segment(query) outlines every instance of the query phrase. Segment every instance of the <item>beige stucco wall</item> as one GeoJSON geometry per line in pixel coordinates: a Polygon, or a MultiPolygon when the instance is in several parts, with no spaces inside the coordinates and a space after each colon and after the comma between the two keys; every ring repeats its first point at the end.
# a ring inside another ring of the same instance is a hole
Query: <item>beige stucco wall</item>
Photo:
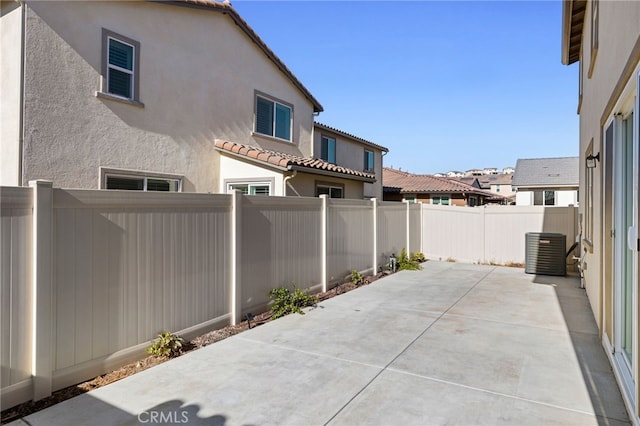
{"type": "Polygon", "coordinates": [[[344,198],[359,199],[363,199],[363,183],[358,181],[348,180],[328,176],[298,172],[294,178],[290,179],[287,183],[287,191],[286,195],[291,196],[315,197],[315,189],[317,184],[326,184],[344,187],[344,198]]]}
{"type": "MultiPolygon", "coordinates": [[[[220,173],[221,177],[220,182],[219,192],[223,193],[227,192],[225,182],[229,180],[239,180],[247,182],[268,182],[273,186],[271,195],[278,196],[283,196],[283,186],[284,172],[257,166],[248,162],[222,154],[220,157],[220,173]]],[[[291,175],[291,172],[286,173],[291,175]]]]}
{"type": "Polygon", "coordinates": [[[57,187],[98,188],[99,166],[184,175],[183,191],[211,192],[218,189],[219,156],[213,148],[213,140],[217,138],[305,156],[310,150],[313,119],[312,106],[304,96],[229,17],[214,11],[146,2],[28,2],[27,33],[25,123],[25,157],[22,184],[33,178],[52,179],[57,187]],[[102,27],[140,42],[140,99],[144,108],[95,97],[101,82],[101,35],[102,27]],[[294,117],[293,144],[253,135],[254,117],[254,98],[256,90],[292,104],[294,117]]]}
{"type": "Polygon", "coordinates": [[[19,185],[19,166],[20,126],[20,88],[21,66],[22,10],[16,2],[4,2],[0,3],[0,122],[0,185],[15,186],[19,185]]]}
{"type": "MultiPolygon", "coordinates": [[[[583,41],[581,53],[582,69],[582,99],[580,109],[580,193],[585,195],[585,156],[589,145],[593,140],[593,153],[603,152],[603,147],[601,122],[607,104],[610,100],[616,86],[621,79],[622,73],[636,41],[640,35],[640,2],[611,2],[599,1],[599,47],[591,78],[587,74],[591,61],[591,4],[587,4],[583,35],[583,41]]],[[[602,308],[603,294],[607,301],[611,301],[611,280],[603,272],[604,262],[610,262],[602,249],[605,242],[603,238],[604,231],[602,226],[603,208],[603,160],[594,171],[593,194],[593,238],[591,251],[585,254],[585,284],[588,296],[598,324],[602,328],[602,308]]],[[[605,322],[605,332],[611,337],[612,329],[611,307],[609,303],[603,316],[608,317],[605,322]]],[[[584,222],[586,203],[580,202],[580,212],[584,222]]],[[[601,158],[612,153],[602,153],[601,158]]],[[[582,230],[587,226],[583,221],[582,230]]]]}
{"type": "Polygon", "coordinates": [[[313,140],[314,158],[321,158],[321,141],[323,136],[336,139],[336,164],[354,170],[363,171],[364,165],[364,151],[367,150],[374,152],[374,170],[376,177],[376,183],[364,183],[364,196],[370,198],[375,197],[382,200],[382,170],[383,166],[382,151],[353,139],[347,138],[333,132],[327,130],[316,128],[314,132],[313,140]]]}

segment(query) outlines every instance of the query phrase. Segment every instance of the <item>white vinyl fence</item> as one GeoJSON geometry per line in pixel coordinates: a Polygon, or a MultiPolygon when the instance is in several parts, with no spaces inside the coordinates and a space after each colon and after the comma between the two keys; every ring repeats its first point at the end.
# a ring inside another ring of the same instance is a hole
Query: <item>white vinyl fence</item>
{"type": "Polygon", "coordinates": [[[36,181],[28,188],[0,187],[0,362],[0,403],[4,409],[25,401],[42,399],[51,392],[111,370],[145,356],[144,349],[159,332],[168,330],[190,338],[206,331],[240,322],[246,313],[268,309],[268,293],[272,288],[293,285],[316,292],[327,290],[344,281],[353,269],[363,273],[374,273],[387,266],[390,255],[422,251],[430,259],[503,264],[524,262],[524,240],[526,232],[559,232],[567,235],[567,247],[576,237],[576,208],[561,208],[492,206],[473,208],[450,207],[391,202],[318,198],[242,196],[239,192],[232,194],[168,193],[54,189],[51,182],[36,181]]]}
{"type": "Polygon", "coordinates": [[[267,197],[218,194],[168,193],[54,189],[51,182],[37,181],[28,188],[0,187],[1,226],[0,231],[1,404],[3,408],[48,396],[51,392],[111,370],[145,356],[144,350],[159,332],[168,330],[189,338],[215,328],[239,322],[246,313],[267,310],[269,289],[290,285],[323,292],[344,281],[352,269],[371,274],[387,263],[390,253],[419,250],[420,222],[416,220],[420,205],[359,200],[333,200],[324,198],[267,197]]]}
{"type": "Polygon", "coordinates": [[[471,208],[431,205],[422,205],[423,220],[422,233],[422,250],[427,258],[439,260],[452,260],[471,263],[516,264],[525,264],[525,234],[531,232],[559,233],[566,235],[566,245],[567,251],[577,238],[578,207],[508,206],[486,206],[471,208]]]}

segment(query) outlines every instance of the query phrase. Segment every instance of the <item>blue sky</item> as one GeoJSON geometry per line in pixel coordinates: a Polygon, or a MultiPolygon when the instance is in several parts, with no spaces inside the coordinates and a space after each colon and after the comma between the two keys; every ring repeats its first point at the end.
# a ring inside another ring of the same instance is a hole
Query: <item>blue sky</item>
{"type": "Polygon", "coordinates": [[[561,1],[555,1],[336,1],[261,1],[235,0],[234,7],[322,104],[325,110],[317,120],[387,147],[390,151],[384,159],[385,165],[417,173],[432,173],[475,168],[515,166],[517,158],[578,156],[577,67],[561,65],[561,1]]]}

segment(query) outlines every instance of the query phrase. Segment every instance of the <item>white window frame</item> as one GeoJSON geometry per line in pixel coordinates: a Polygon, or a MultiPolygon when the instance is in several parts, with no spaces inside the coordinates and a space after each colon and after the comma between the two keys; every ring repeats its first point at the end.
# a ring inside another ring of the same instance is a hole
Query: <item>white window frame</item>
{"type": "Polygon", "coordinates": [[[231,193],[235,190],[233,186],[243,185],[247,185],[247,194],[244,195],[250,195],[269,196],[273,195],[273,190],[271,182],[265,181],[227,181],[226,183],[227,193],[231,193]],[[268,194],[251,194],[251,189],[257,187],[268,187],[268,194]]]}
{"type": "Polygon", "coordinates": [[[450,206],[452,205],[451,200],[452,202],[451,195],[449,194],[442,194],[435,196],[431,196],[430,199],[432,205],[445,205],[450,206]],[[445,198],[449,201],[448,202],[447,204],[442,204],[442,199],[445,198]],[[436,199],[438,199],[438,202],[435,202],[436,199]]]}
{"type": "MultiPolygon", "coordinates": [[[[163,173],[110,168],[104,168],[100,167],[100,189],[107,189],[107,179],[110,177],[118,177],[116,178],[143,180],[143,187],[142,191],[148,192],[148,180],[162,180],[176,182],[176,191],[158,191],[161,192],[183,192],[183,176],[179,175],[163,173]]],[[[111,190],[118,190],[116,189],[108,189],[111,190]]]]}
{"type": "Polygon", "coordinates": [[[102,33],[102,80],[101,90],[96,92],[97,97],[121,102],[140,107],[144,107],[144,105],[140,100],[140,43],[134,40],[103,28],[102,33]],[[111,39],[133,48],[132,69],[130,70],[126,69],[110,63],[109,58],[109,51],[111,39]],[[115,93],[109,92],[109,71],[111,69],[126,73],[131,75],[130,90],[130,96],[128,97],[115,93]]]}
{"type": "Polygon", "coordinates": [[[375,155],[374,151],[365,149],[364,153],[365,157],[364,171],[367,172],[371,172],[375,171],[375,155]],[[371,158],[371,164],[369,164],[369,158],[371,158]]]}
{"type": "Polygon", "coordinates": [[[263,93],[257,92],[256,91],[254,105],[254,134],[269,137],[280,141],[293,142],[293,132],[294,110],[293,105],[287,103],[281,100],[278,100],[263,93]],[[272,122],[272,133],[269,134],[258,131],[258,99],[260,98],[265,101],[271,102],[273,104],[272,109],[273,113],[272,122]],[[277,105],[288,108],[289,110],[289,140],[276,135],[276,127],[277,119],[276,115],[277,111],[277,105]]]}
{"type": "Polygon", "coordinates": [[[321,138],[321,150],[320,155],[321,159],[327,162],[332,164],[336,164],[337,152],[337,142],[336,138],[328,136],[322,135],[321,138]],[[327,146],[327,155],[325,159],[323,156],[323,151],[322,147],[326,140],[327,146]],[[330,149],[331,142],[333,142],[333,158],[331,160],[330,149]]]}
{"type": "Polygon", "coordinates": [[[344,199],[345,197],[345,188],[342,186],[326,184],[322,183],[324,184],[316,184],[315,191],[317,195],[317,193],[319,188],[327,188],[329,193],[327,194],[329,199],[330,198],[339,198],[344,199]],[[331,197],[331,190],[333,189],[339,189],[341,192],[342,197],[331,197]]]}

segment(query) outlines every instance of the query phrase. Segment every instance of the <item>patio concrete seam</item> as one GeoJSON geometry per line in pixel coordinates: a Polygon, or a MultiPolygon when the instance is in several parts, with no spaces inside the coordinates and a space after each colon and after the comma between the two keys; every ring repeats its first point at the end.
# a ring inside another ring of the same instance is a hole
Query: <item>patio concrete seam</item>
{"type": "Polygon", "coordinates": [[[388,363],[367,383],[353,396],[331,417],[323,424],[326,426],[332,421],[367,388],[402,355],[435,324],[450,310],[456,305],[465,297],[479,284],[489,276],[496,268],[492,268],[485,274],[482,277],[443,312],[421,332],[399,353],[388,363]]]}
{"type": "MultiPolygon", "coordinates": [[[[572,412],[589,415],[596,415],[595,413],[557,405],[534,400],[517,396],[475,387],[441,379],[417,374],[397,369],[391,367],[387,369],[388,371],[424,379],[444,384],[458,387],[475,391],[494,395],[517,400],[534,404],[541,405],[572,412]]],[[[599,416],[605,418],[612,419],[614,418],[609,417],[599,416]]],[[[619,419],[613,419],[615,420],[621,420],[619,419]]]]}
{"type": "Polygon", "coordinates": [[[255,343],[289,351],[293,351],[299,353],[337,361],[341,361],[349,363],[373,368],[378,369],[382,369],[385,367],[381,365],[375,365],[343,358],[333,356],[326,354],[315,352],[298,349],[294,347],[276,344],[239,336],[238,334],[238,339],[246,341],[251,343],[255,343]]]}

